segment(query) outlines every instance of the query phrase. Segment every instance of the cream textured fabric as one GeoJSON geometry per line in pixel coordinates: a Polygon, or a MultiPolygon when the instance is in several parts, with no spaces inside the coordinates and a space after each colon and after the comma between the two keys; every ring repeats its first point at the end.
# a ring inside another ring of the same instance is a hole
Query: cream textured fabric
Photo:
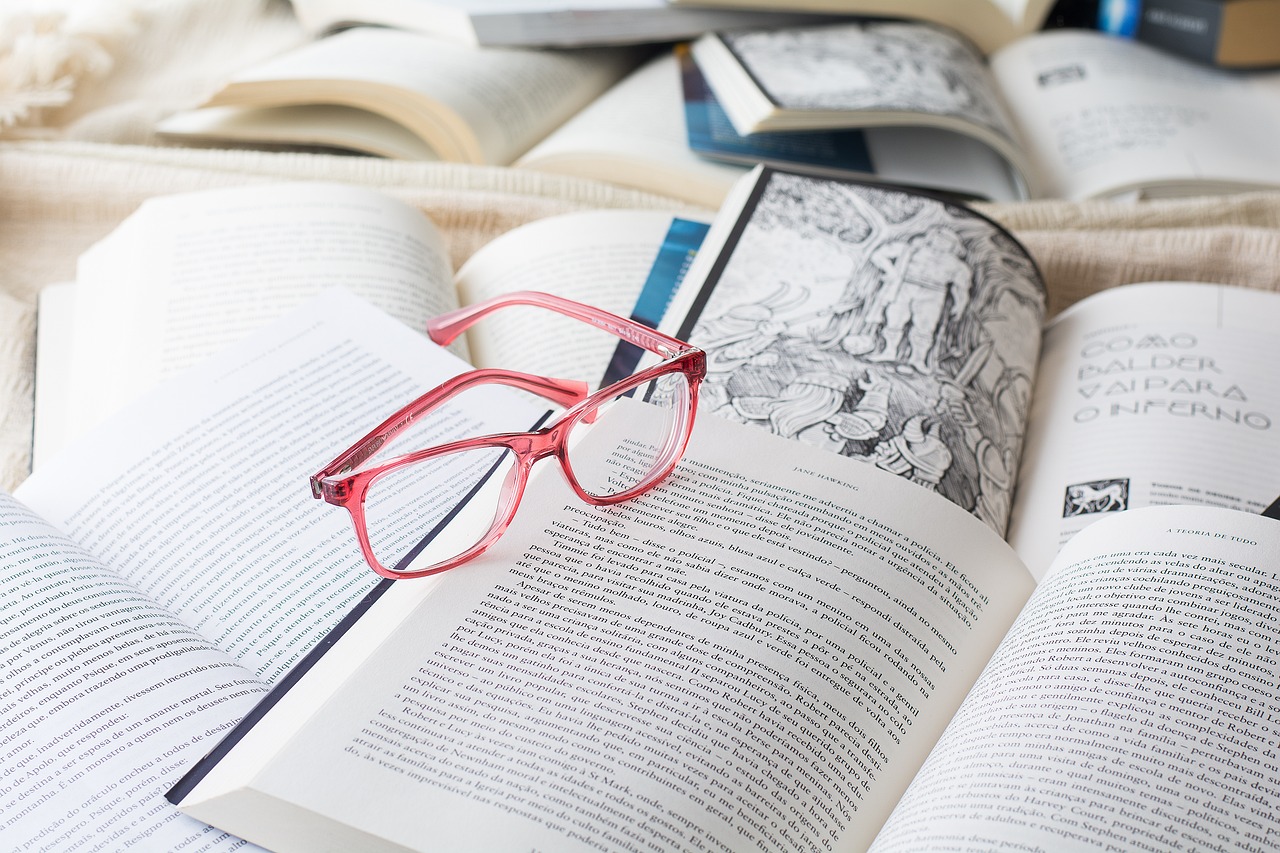
{"type": "MultiPolygon", "coordinates": [[[[163,147],[150,131],[155,121],[174,110],[195,105],[235,69],[297,44],[303,38],[284,3],[274,0],[66,0],[99,16],[91,27],[82,18],[62,20],[68,35],[93,41],[112,60],[105,71],[69,64],[86,72],[67,82],[70,97],[65,106],[34,111],[25,121],[1,129],[0,162],[0,488],[11,488],[27,476],[31,430],[36,293],[46,283],[73,279],[77,255],[116,226],[146,198],[158,194],[281,180],[336,180],[377,187],[422,209],[444,232],[455,267],[491,238],[523,222],[563,212],[604,207],[683,208],[678,201],[598,183],[510,169],[393,162],[361,157],[163,147]],[[118,13],[115,22],[99,17],[118,13]]],[[[1280,192],[1136,204],[1043,202],[981,206],[981,210],[1007,226],[1029,248],[1046,276],[1053,313],[1095,290],[1128,282],[1166,279],[1222,282],[1280,290],[1280,192]]],[[[67,56],[59,45],[47,45],[46,55],[67,56]]]]}

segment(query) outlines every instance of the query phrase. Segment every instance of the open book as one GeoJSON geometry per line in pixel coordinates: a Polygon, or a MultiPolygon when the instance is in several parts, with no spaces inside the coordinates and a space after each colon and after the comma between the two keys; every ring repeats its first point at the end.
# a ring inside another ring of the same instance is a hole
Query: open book
{"type": "Polygon", "coordinates": [[[687,458],[669,486],[607,511],[585,509],[555,474],[534,479],[513,527],[486,556],[435,580],[391,583],[357,613],[170,795],[184,812],[275,850],[592,849],[658,844],[664,849],[933,849],[977,835],[967,850],[995,849],[1000,842],[1058,849],[1092,842],[1159,846],[1170,838],[1264,845],[1280,828],[1267,804],[1279,781],[1268,719],[1280,709],[1271,686],[1280,607],[1269,594],[1271,562],[1280,554],[1280,529],[1269,519],[1221,509],[1162,507],[1117,515],[1072,539],[1042,586],[992,530],[952,503],[890,473],[713,416],[702,416],[687,458]]]}
{"type": "MultiPolygon", "coordinates": [[[[960,158],[953,144],[948,158],[921,156],[889,129],[870,140],[871,155],[841,161],[819,146],[810,145],[810,159],[739,139],[730,165],[721,144],[709,159],[690,149],[690,123],[707,129],[706,109],[691,114],[685,94],[688,74],[671,49],[662,49],[642,63],[645,54],[623,48],[619,57],[596,51],[554,52],[484,50],[447,44],[416,34],[359,28],[326,39],[238,75],[204,107],[175,115],[161,123],[159,131],[175,139],[261,144],[280,143],[323,145],[401,159],[510,163],[518,167],[604,181],[669,196],[714,209],[746,168],[760,161],[837,168],[888,183],[923,186],[993,200],[1007,200],[1019,195],[1001,158],[977,142],[960,158]],[[559,75],[576,73],[586,67],[585,79],[568,88],[559,75]],[[442,77],[422,55],[449,66],[442,77]],[[466,83],[465,89],[452,89],[454,76],[466,83]],[[512,104],[522,105],[512,119],[512,104]],[[500,145],[485,140],[505,138],[500,145]]],[[[700,136],[723,141],[728,123],[717,117],[714,134],[704,130],[700,136]]]]}
{"type": "Polygon", "coordinates": [[[786,169],[807,169],[825,174],[875,180],[894,185],[942,191],[965,200],[1016,200],[1024,198],[1027,190],[1006,159],[993,148],[975,138],[934,127],[910,125],[739,133],[692,57],[689,45],[678,45],[673,53],[679,66],[684,113],[685,147],[699,156],[704,163],[721,162],[745,167],[763,164],[786,169]]]}
{"type": "MultiPolygon", "coordinates": [[[[328,295],[166,385],[36,472],[12,501],[0,498],[0,544],[13,571],[0,620],[8,661],[0,682],[17,699],[0,717],[12,764],[0,791],[5,839],[89,846],[115,832],[174,850],[199,841],[221,851],[238,844],[163,804],[159,793],[242,714],[250,721],[172,796],[195,815],[281,849],[513,848],[591,849],[652,841],[668,848],[864,849],[884,824],[883,842],[922,832],[915,849],[935,849],[948,837],[1012,838],[1054,849],[1088,838],[1160,845],[1161,832],[1195,840],[1219,831],[1239,847],[1280,831],[1259,800],[1278,784],[1265,727],[1280,711],[1257,667],[1275,648],[1276,598],[1262,594],[1278,549],[1272,520],[1206,507],[1115,513],[1071,539],[1042,589],[1026,602],[1044,566],[1030,568],[966,507],[926,489],[930,469],[906,470],[902,460],[938,461],[936,448],[898,442],[898,463],[872,466],[703,411],[689,456],[667,487],[607,512],[581,507],[553,474],[535,480],[513,527],[489,556],[435,581],[373,585],[343,515],[310,500],[305,476],[398,405],[461,365],[404,326],[339,293],[328,295]]],[[[1036,349],[1018,306],[1043,297],[1018,246],[989,221],[928,197],[767,172],[752,176],[707,239],[672,310],[681,325],[750,283],[749,243],[856,314],[830,282],[831,258],[845,253],[869,290],[881,279],[858,255],[929,221],[955,228],[977,289],[962,311],[978,350],[1036,349]]],[[[1253,294],[1199,285],[1217,310],[1161,289],[1163,333],[1195,346],[1221,376],[1272,351],[1265,297],[1240,317],[1228,307],[1253,294]]],[[[925,390],[949,377],[986,430],[986,366],[949,348],[936,373],[916,373],[909,352],[864,368],[925,390]]],[[[1230,454],[1189,433],[1191,464],[1251,471],[1250,488],[1271,489],[1277,473],[1229,431],[1230,454]]],[[[464,429],[524,429],[537,412],[505,395],[458,412],[464,429]]],[[[1148,406],[1145,440],[1177,455],[1183,419],[1148,406]]],[[[1141,318],[1091,316],[1084,325],[1089,342],[1122,328],[1151,340],[1141,318]]],[[[1276,410],[1266,376],[1237,380],[1257,412],[1276,410]]],[[[764,330],[770,342],[811,337],[789,314],[764,330]]],[[[839,423],[875,424],[870,404],[839,423]]],[[[907,414],[890,386],[888,419],[907,414]]]]}
{"type": "MultiPolygon", "coordinates": [[[[149,199],[115,231],[82,255],[71,290],[42,295],[38,320],[37,404],[34,455],[37,468],[57,450],[162,380],[173,377],[329,287],[340,284],[415,330],[439,313],[504,292],[532,288],[586,301],[623,315],[631,314],[640,298],[657,307],[646,319],[656,322],[681,271],[707,229],[704,221],[657,211],[597,211],[547,218],[510,231],[475,252],[457,275],[441,234],[422,213],[378,191],[346,185],[294,183],[189,193],[149,199]]],[[[612,353],[611,344],[572,337],[573,324],[542,312],[526,317],[517,312],[474,329],[453,350],[477,365],[517,364],[555,376],[587,368],[599,377],[612,353]],[[522,323],[530,323],[544,335],[527,334],[522,323]]]]}
{"type": "MultiPolygon", "coordinates": [[[[182,801],[182,809],[280,851],[311,850],[323,839],[348,850],[513,849],[589,850],[654,840],[666,849],[864,850],[884,825],[876,850],[930,850],[976,836],[964,850],[993,850],[1003,841],[1060,850],[1105,843],[1162,848],[1180,838],[1261,851],[1280,829],[1270,806],[1278,781],[1267,715],[1280,710],[1268,687],[1276,652],[1276,603],[1263,586],[1280,548],[1280,529],[1270,520],[1223,510],[1147,509],[1098,526],[1072,543],[1011,631],[1008,620],[1027,597],[1028,579],[1006,550],[906,485],[852,465],[845,485],[823,488],[771,454],[747,476],[730,449],[704,455],[702,446],[684,481],[688,499],[646,502],[647,522],[623,511],[609,517],[600,553],[578,557],[555,512],[526,515],[500,555],[433,586],[396,585],[281,698],[182,801]],[[700,518],[717,493],[778,500],[797,488],[784,518],[796,527],[755,543],[745,524],[692,527],[727,544],[727,551],[694,540],[675,558],[658,559],[653,542],[670,538],[656,522],[700,518]],[[626,547],[647,556],[652,575],[640,585],[606,551],[626,547]],[[940,741],[938,733],[986,660],[991,664],[940,741]],[[821,507],[837,496],[849,524],[822,523],[821,507]],[[835,542],[827,537],[862,524],[872,533],[835,542]],[[1130,610],[1137,589],[1153,609],[1130,610]],[[1250,657],[1256,636],[1269,664],[1250,657]],[[883,826],[913,774],[915,782],[883,826]]],[[[535,495],[561,511],[565,495],[553,490],[535,495]]]]}
{"type": "MultiPolygon", "coordinates": [[[[152,849],[234,850],[238,843],[176,815],[160,798],[174,774],[200,754],[206,739],[249,710],[268,684],[282,678],[377,582],[351,544],[348,520],[319,510],[309,493],[306,471],[412,397],[467,366],[410,328],[343,291],[335,291],[175,379],[43,465],[18,491],[24,504],[0,494],[0,548],[6,568],[0,600],[0,629],[5,655],[0,723],[6,758],[0,790],[0,827],[7,848],[88,849],[109,839],[114,850],[143,842],[152,849]]],[[[538,412],[517,399],[488,402],[480,395],[457,418],[452,430],[526,428],[538,412]]]]}
{"type": "Polygon", "coordinates": [[[777,30],[706,35],[695,43],[692,54],[712,93],[739,134],[885,127],[927,129],[939,138],[921,142],[918,157],[947,161],[956,137],[983,144],[1000,155],[1031,196],[1074,199],[1135,193],[1169,195],[1280,186],[1280,166],[1272,155],[1272,141],[1280,131],[1280,76],[1273,73],[1243,76],[1200,66],[1145,45],[1089,31],[1057,30],[1025,35],[986,58],[958,33],[923,22],[866,21],[777,30]]]}
{"type": "Polygon", "coordinates": [[[318,40],[238,74],[206,102],[207,110],[174,116],[159,125],[159,132],[175,135],[328,145],[408,159],[430,159],[506,166],[636,66],[645,54],[638,48],[605,48],[572,50],[488,49],[463,45],[417,33],[374,27],[356,27],[318,40]]]}
{"type": "Polygon", "coordinates": [[[490,50],[454,45],[414,33],[358,28],[327,38],[239,75],[203,107],[171,116],[159,125],[160,133],[176,139],[256,144],[279,143],[326,146],[400,159],[494,163],[607,181],[669,196],[714,209],[744,168],[698,158],[687,147],[678,70],[669,49],[642,63],[647,52],[624,48],[576,51],[490,50]],[[445,137],[466,135],[465,145],[445,137]]]}
{"type": "Polygon", "coordinates": [[[732,191],[667,312],[666,330],[707,350],[709,371],[701,393],[703,409],[891,471],[939,492],[1009,538],[1038,578],[1067,538],[1107,513],[1165,503],[1222,506],[1257,514],[1274,499],[1280,463],[1273,451],[1280,387],[1270,356],[1280,325],[1280,295],[1204,284],[1166,282],[1131,285],[1097,293],[1057,315],[1044,329],[1045,292],[1034,262],[1002,228],[955,202],[852,182],[757,168],[732,191]]]}

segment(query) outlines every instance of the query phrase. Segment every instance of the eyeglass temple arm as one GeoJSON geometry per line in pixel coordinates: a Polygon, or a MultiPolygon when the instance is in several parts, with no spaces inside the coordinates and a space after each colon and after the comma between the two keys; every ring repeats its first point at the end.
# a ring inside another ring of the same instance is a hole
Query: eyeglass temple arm
{"type": "Polygon", "coordinates": [[[313,496],[320,498],[322,494],[320,480],[354,470],[377,452],[383,445],[421,417],[450,399],[475,386],[494,383],[508,385],[532,393],[568,408],[585,399],[590,393],[590,386],[585,382],[551,378],[498,369],[478,369],[455,376],[408,404],[366,435],[310,479],[313,496]]]}
{"type": "Polygon", "coordinates": [[[544,308],[596,326],[628,342],[650,351],[669,357],[691,349],[691,345],[629,319],[552,294],[535,291],[515,291],[475,303],[438,316],[427,322],[427,333],[437,344],[448,345],[473,324],[494,311],[513,305],[526,305],[544,308]]]}

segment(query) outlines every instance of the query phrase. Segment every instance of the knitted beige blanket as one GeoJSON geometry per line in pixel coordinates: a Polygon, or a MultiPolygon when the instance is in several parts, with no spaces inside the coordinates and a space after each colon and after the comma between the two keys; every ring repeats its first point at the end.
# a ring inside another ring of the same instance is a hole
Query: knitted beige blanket
{"type": "MultiPolygon", "coordinates": [[[[195,105],[234,67],[297,43],[302,38],[285,4],[268,0],[103,0],[84,4],[101,15],[44,22],[73,37],[49,41],[24,78],[13,61],[20,52],[3,40],[15,27],[0,27],[0,141],[0,179],[0,488],[10,489],[28,475],[31,438],[36,294],[44,284],[74,279],[76,258],[152,195],[277,180],[337,180],[375,187],[420,208],[442,229],[456,266],[492,237],[527,221],[564,212],[609,207],[681,209],[674,200],[599,183],[510,169],[393,162],[362,157],[161,147],[149,128],[171,110],[195,105]]],[[[982,206],[981,210],[1006,225],[1037,258],[1049,287],[1053,313],[1093,291],[1128,282],[1164,280],[1208,281],[1280,290],[1280,192],[1137,204],[1041,202],[982,206]]]]}

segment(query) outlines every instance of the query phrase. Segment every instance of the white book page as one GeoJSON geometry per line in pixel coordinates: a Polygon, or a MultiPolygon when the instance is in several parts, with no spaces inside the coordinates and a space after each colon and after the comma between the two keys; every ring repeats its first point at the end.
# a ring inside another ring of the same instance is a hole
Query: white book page
{"type": "Polygon", "coordinates": [[[164,792],[211,745],[211,741],[251,708],[266,689],[260,682],[7,494],[0,495],[0,643],[4,650],[0,678],[0,734],[4,757],[0,769],[0,835],[7,850],[62,850],[124,849],[135,845],[154,850],[202,849],[210,852],[243,849],[242,842],[182,815],[163,799],[164,792]]]}
{"type": "MultiPolygon", "coordinates": [[[[299,660],[378,579],[362,559],[347,512],[312,498],[307,478],[399,408],[467,365],[403,325],[337,289],[151,394],[34,473],[17,491],[17,496],[164,608],[263,679],[272,681],[299,660]]],[[[446,409],[449,437],[527,429],[540,414],[506,395],[492,396],[479,389],[446,409]]]]}
{"type": "Polygon", "coordinates": [[[259,108],[213,107],[179,112],[159,122],[155,128],[160,135],[200,141],[228,141],[255,144],[326,146],[405,160],[438,161],[439,157],[427,143],[403,125],[367,110],[328,104],[304,104],[300,105],[259,108]]]}
{"type": "MultiPolygon", "coordinates": [[[[553,473],[534,480],[511,529],[485,557],[444,576],[429,594],[399,583],[367,613],[362,642],[339,646],[236,747],[249,765],[260,765],[289,729],[308,721],[253,782],[254,787],[323,816],[280,832],[262,827],[293,816],[288,807],[255,816],[253,806],[229,810],[198,787],[183,808],[253,838],[299,851],[323,833],[361,833],[412,849],[438,848],[583,850],[622,847],[639,832],[672,850],[865,846],[1029,592],[1031,579],[997,536],[957,507],[891,475],[716,418],[703,418],[671,484],[607,511],[584,506],[553,473]],[[308,689],[331,690],[351,675],[314,715],[308,689]],[[377,810],[349,797],[352,779],[377,810]]],[[[237,772],[226,760],[205,782],[215,788],[237,772]]]]}
{"type": "Polygon", "coordinates": [[[66,392],[74,413],[71,435],[79,435],[158,382],[194,365],[326,289],[342,285],[413,328],[420,328],[427,318],[457,305],[448,255],[438,230],[418,211],[377,191],[345,185],[299,183],[244,187],[155,198],[148,201],[116,231],[86,252],[79,263],[70,388],[66,392]]]}
{"type": "Polygon", "coordinates": [[[1025,200],[1031,194],[1027,176],[1018,172],[1012,163],[986,144],[970,137],[924,126],[866,128],[864,134],[877,179],[902,186],[942,190],[978,200],[1007,201],[1025,200]]]}
{"type": "Polygon", "coordinates": [[[226,90],[210,100],[209,105],[281,105],[300,102],[333,103],[370,109],[410,127],[446,160],[505,166],[623,76],[639,58],[628,50],[554,51],[476,48],[416,33],[361,26],[330,36],[236,76],[226,90]]]}
{"type": "MultiPolygon", "coordinates": [[[[457,278],[458,293],[465,304],[516,290],[546,291],[598,307],[624,317],[630,315],[674,217],[670,213],[650,211],[590,211],[538,220],[503,234],[476,252],[460,269],[457,278]]],[[[599,381],[620,339],[615,336],[541,308],[513,307],[485,319],[468,331],[468,347],[476,365],[516,369],[541,375],[599,381]]]]}
{"type": "Polygon", "coordinates": [[[674,53],[668,50],[628,76],[516,161],[516,166],[606,180],[686,200],[713,209],[719,206],[731,185],[747,170],[743,167],[713,162],[699,157],[690,150],[687,139],[679,67],[674,53]]]}
{"type": "Polygon", "coordinates": [[[74,337],[73,324],[76,285],[71,281],[44,286],[38,295],[34,406],[34,423],[32,433],[32,468],[39,467],[54,451],[65,443],[65,436],[72,426],[67,393],[70,381],[71,357],[74,337]]]}
{"type": "Polygon", "coordinates": [[[1047,197],[1080,199],[1154,187],[1166,193],[1201,188],[1239,189],[1252,186],[1280,184],[1280,164],[1275,157],[1275,140],[1280,132],[1280,83],[1275,75],[1244,76],[1197,65],[1136,42],[1086,31],[1060,30],[1019,40],[991,58],[991,68],[1013,111],[1038,180],[1037,191],[1047,197]]]}
{"type": "Polygon", "coordinates": [[[1010,531],[1009,540],[1035,574],[1041,577],[1061,545],[1089,524],[1116,511],[1158,504],[1199,504],[1259,512],[1280,494],[1280,459],[1275,452],[1277,424],[1280,420],[1280,376],[1273,367],[1280,339],[1280,297],[1270,293],[1202,284],[1165,283],[1128,286],[1100,293],[1065,310],[1046,330],[1010,531]]]}
{"type": "Polygon", "coordinates": [[[1276,721],[1280,716],[1275,674],[1280,647],[1280,605],[1277,601],[1275,568],[1280,558],[1280,525],[1268,518],[1214,508],[1161,507],[1118,516],[1081,534],[1064,549],[1053,574],[1038,588],[872,849],[877,853],[912,850],[1272,850],[1279,835],[1276,721]]]}

